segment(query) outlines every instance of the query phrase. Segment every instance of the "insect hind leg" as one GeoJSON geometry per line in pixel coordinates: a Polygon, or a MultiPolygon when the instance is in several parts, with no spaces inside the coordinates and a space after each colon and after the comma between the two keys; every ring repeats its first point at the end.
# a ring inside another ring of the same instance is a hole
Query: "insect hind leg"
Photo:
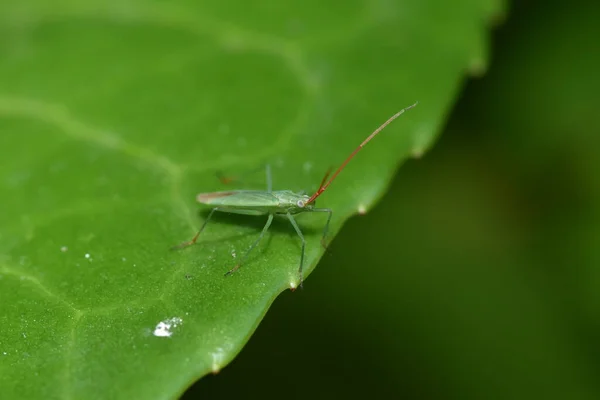
{"type": "Polygon", "coordinates": [[[220,170],[215,172],[216,177],[222,184],[227,185],[234,183],[245,184],[247,183],[248,177],[264,169],[266,176],[267,191],[270,193],[272,189],[271,169],[270,164],[262,164],[257,168],[255,168],[242,174],[237,176],[233,176],[225,174],[220,170]]]}
{"type": "Polygon", "coordinates": [[[207,218],[199,230],[191,240],[187,241],[175,246],[171,247],[171,250],[175,250],[184,248],[189,246],[195,244],[198,238],[205,228],[215,212],[218,211],[223,211],[216,207],[212,209],[207,218]]]}

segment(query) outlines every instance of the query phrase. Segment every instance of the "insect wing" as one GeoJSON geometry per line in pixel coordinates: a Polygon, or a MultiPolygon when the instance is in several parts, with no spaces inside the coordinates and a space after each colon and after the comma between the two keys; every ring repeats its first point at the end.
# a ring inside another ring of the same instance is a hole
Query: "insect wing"
{"type": "Polygon", "coordinates": [[[259,191],[227,191],[221,192],[201,193],[197,195],[197,201],[204,204],[219,206],[244,208],[263,207],[270,207],[279,205],[278,199],[270,193],[259,191]]]}

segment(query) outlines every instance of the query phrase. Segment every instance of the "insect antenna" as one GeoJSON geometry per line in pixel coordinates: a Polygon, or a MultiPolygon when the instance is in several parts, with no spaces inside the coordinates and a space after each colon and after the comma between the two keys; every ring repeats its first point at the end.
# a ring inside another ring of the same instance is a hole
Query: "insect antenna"
{"type": "Polygon", "coordinates": [[[321,183],[318,190],[312,195],[306,203],[307,204],[315,201],[315,199],[321,195],[335,179],[339,173],[343,170],[350,161],[366,144],[378,134],[388,125],[406,111],[416,106],[419,102],[415,102],[415,103],[399,111],[391,117],[380,126],[365,139],[348,157],[333,174],[329,180],[327,180],[330,174],[330,169],[326,174],[321,183]]]}
{"type": "Polygon", "coordinates": [[[327,171],[322,179],[322,180],[319,186],[319,191],[325,184],[327,179],[331,173],[332,167],[329,167],[327,171]]]}

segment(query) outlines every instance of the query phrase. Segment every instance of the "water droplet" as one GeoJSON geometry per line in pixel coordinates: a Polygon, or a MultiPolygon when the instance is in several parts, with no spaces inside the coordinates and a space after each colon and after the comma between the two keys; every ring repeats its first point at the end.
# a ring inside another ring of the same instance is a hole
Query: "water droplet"
{"type": "Polygon", "coordinates": [[[173,317],[164,321],[160,321],[156,326],[153,332],[154,336],[161,337],[171,337],[173,333],[171,329],[175,328],[183,322],[181,318],[177,317],[173,317]]]}

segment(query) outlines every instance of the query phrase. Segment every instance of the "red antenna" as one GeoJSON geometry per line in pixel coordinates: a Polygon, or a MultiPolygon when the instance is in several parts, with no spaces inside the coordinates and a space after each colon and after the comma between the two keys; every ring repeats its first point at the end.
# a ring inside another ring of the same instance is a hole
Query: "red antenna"
{"type": "Polygon", "coordinates": [[[419,102],[415,102],[415,103],[401,110],[395,114],[380,126],[363,141],[349,156],[333,174],[329,180],[327,181],[330,171],[327,172],[320,185],[318,190],[313,194],[305,204],[308,204],[312,202],[324,192],[330,184],[334,181],[337,176],[345,167],[354,156],[372,139],[394,120],[404,113],[406,111],[416,106],[419,102]]]}

